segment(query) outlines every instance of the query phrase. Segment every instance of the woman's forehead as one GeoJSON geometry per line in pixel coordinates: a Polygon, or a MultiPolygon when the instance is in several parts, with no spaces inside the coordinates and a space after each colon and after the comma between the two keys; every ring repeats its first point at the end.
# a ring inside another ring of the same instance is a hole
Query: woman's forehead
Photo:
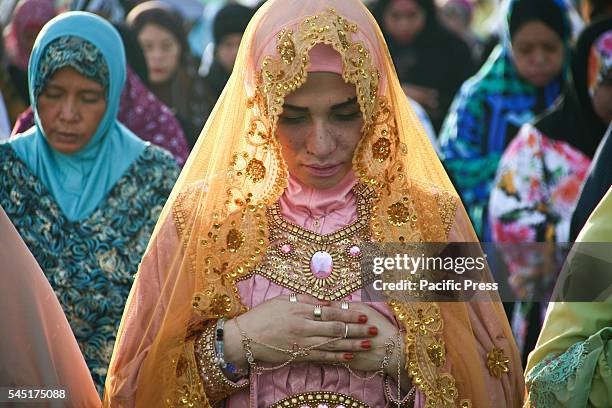
{"type": "Polygon", "coordinates": [[[49,80],[47,85],[50,85],[64,87],[69,87],[74,89],[87,90],[103,90],[104,88],[100,83],[83,75],[73,68],[68,66],[59,69],[53,74],[49,80]]]}
{"type": "Polygon", "coordinates": [[[299,88],[285,97],[285,103],[296,106],[305,107],[315,104],[332,106],[346,102],[348,100],[356,97],[356,90],[353,84],[345,82],[341,75],[335,73],[325,72],[314,72],[309,73],[305,83],[299,88]]]}
{"type": "Polygon", "coordinates": [[[168,28],[154,22],[149,23],[145,24],[139,33],[140,38],[145,37],[149,38],[149,37],[161,40],[165,40],[168,39],[172,40],[177,41],[175,36],[168,28]]]}

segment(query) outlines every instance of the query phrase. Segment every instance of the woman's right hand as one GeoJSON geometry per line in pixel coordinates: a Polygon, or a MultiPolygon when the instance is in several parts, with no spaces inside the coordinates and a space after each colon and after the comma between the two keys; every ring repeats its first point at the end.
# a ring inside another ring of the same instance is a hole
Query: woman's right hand
{"type": "Polygon", "coordinates": [[[361,312],[331,307],[328,302],[323,302],[307,295],[297,295],[298,302],[290,302],[289,296],[279,296],[257,306],[237,318],[238,326],[235,319],[226,321],[224,332],[224,359],[240,368],[247,368],[247,363],[240,330],[244,331],[249,338],[253,339],[251,346],[254,358],[259,362],[279,364],[290,359],[289,355],[257,343],[263,343],[287,350],[292,350],[295,344],[302,349],[330,340],[345,337],[345,324],[349,331],[346,339],[337,340],[325,346],[326,350],[310,350],[307,356],[300,357],[298,361],[308,361],[322,363],[330,363],[351,362],[354,352],[367,351],[370,347],[364,341],[376,336],[378,329],[367,323],[368,316],[361,312]],[[322,305],[322,315],[320,320],[316,320],[313,312],[317,304],[322,305]]]}

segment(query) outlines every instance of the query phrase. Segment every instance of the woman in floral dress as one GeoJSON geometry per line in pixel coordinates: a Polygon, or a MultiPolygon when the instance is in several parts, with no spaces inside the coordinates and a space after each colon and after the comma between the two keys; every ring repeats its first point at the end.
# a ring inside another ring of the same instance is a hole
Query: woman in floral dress
{"type": "MultiPolygon", "coordinates": [[[[612,72],[612,34],[609,18],[589,26],[581,35],[577,44],[572,66],[573,80],[563,98],[552,111],[533,123],[525,125],[503,154],[490,201],[490,219],[494,241],[509,243],[538,242],[553,242],[562,243],[568,241],[571,217],[592,159],[612,117],[612,72]]],[[[517,340],[525,355],[533,348],[539,330],[539,313],[531,303],[523,303],[515,309],[514,329],[517,340]]],[[[525,264],[510,262],[510,274],[515,284],[530,277],[519,271],[525,264]]],[[[527,263],[533,258],[525,257],[527,263]]]]}

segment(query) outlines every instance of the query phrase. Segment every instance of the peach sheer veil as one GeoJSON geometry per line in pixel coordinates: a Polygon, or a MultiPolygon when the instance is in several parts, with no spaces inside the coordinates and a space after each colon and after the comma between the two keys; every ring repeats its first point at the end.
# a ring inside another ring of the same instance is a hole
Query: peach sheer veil
{"type": "MultiPolygon", "coordinates": [[[[287,185],[288,171],[274,133],[285,96],[305,82],[310,64],[310,50],[319,43],[330,44],[342,57],[344,80],[355,85],[364,120],[363,135],[353,157],[353,170],[359,181],[377,192],[370,221],[374,242],[478,242],[455,191],[399,83],[382,34],[371,14],[359,0],[268,0],[256,13],[244,34],[234,69],[229,81],[210,116],[163,211],[142,262],[126,306],[106,382],[105,404],[109,406],[179,406],[183,405],[208,406],[213,403],[204,394],[193,356],[193,334],[219,317],[230,318],[247,311],[240,301],[235,282],[249,275],[269,245],[266,208],[278,200],[287,185]]],[[[496,293],[480,303],[415,303],[392,301],[389,305],[405,328],[406,370],[425,397],[429,407],[476,406],[520,406],[523,384],[519,357],[504,313],[496,293]],[[510,371],[494,377],[487,367],[487,354],[494,348],[500,349],[510,371]]]]}
{"type": "MultiPolygon", "coordinates": [[[[24,387],[52,389],[65,391],[66,398],[50,399],[36,406],[63,407],[92,407],[100,405],[100,400],[87,366],[63,311],[50,285],[39,266],[2,208],[0,206],[0,261],[3,282],[0,288],[0,325],[2,332],[0,339],[0,387],[19,389],[24,387]]],[[[15,406],[23,405],[16,401],[15,406]]]]}

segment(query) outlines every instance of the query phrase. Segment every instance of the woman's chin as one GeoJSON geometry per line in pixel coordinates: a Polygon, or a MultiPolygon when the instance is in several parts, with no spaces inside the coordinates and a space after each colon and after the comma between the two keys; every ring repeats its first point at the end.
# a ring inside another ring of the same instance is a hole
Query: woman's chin
{"type": "Polygon", "coordinates": [[[150,82],[153,84],[162,84],[166,82],[170,79],[171,75],[166,73],[167,72],[150,72],[149,75],[150,82]]]}
{"type": "Polygon", "coordinates": [[[68,154],[73,154],[77,152],[83,148],[82,143],[70,142],[54,142],[49,144],[54,150],[60,153],[70,155],[68,154]]]}
{"type": "Polygon", "coordinates": [[[527,78],[530,83],[534,86],[540,88],[544,87],[548,85],[552,82],[553,78],[547,75],[535,75],[527,78]]]}
{"type": "Polygon", "coordinates": [[[318,190],[326,190],[338,185],[343,178],[344,174],[340,176],[337,174],[333,176],[321,177],[310,176],[304,177],[299,178],[302,183],[303,184],[311,188],[318,190]]]}

